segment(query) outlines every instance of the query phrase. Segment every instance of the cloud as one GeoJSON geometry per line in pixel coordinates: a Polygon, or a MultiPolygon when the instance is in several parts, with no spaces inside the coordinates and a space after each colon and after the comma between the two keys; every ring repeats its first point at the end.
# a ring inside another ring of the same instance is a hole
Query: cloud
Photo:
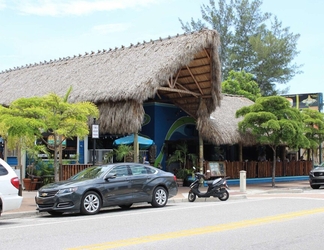
{"type": "MultiPolygon", "coordinates": [[[[97,0],[14,0],[14,8],[18,9],[18,11],[24,14],[27,14],[43,16],[51,16],[80,15],[84,15],[99,11],[109,11],[118,9],[135,8],[148,6],[148,5],[157,3],[162,0],[97,0]]],[[[0,7],[2,2],[0,1],[0,7]]]]}
{"type": "Polygon", "coordinates": [[[94,26],[92,29],[94,32],[99,33],[103,35],[110,33],[120,32],[128,30],[131,26],[132,28],[132,24],[128,23],[117,23],[113,24],[107,24],[94,26]]]}
{"type": "Polygon", "coordinates": [[[0,0],[0,10],[6,8],[6,5],[5,0],[0,0]]]}

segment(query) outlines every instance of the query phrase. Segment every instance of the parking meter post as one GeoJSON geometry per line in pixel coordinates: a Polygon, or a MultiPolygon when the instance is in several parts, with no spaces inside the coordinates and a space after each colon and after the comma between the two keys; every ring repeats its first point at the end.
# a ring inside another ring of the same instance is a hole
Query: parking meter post
{"type": "Polygon", "coordinates": [[[242,170],[240,172],[240,192],[246,192],[246,171],[242,170]]]}

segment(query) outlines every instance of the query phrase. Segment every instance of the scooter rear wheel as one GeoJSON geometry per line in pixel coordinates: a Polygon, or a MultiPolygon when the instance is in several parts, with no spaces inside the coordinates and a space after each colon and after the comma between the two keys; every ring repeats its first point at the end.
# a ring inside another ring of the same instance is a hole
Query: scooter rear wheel
{"type": "Polygon", "coordinates": [[[221,201],[225,201],[229,198],[229,194],[227,190],[226,189],[222,196],[218,197],[221,201]]]}
{"type": "Polygon", "coordinates": [[[188,197],[188,201],[190,202],[194,202],[196,198],[196,194],[192,193],[194,192],[189,191],[188,197]]]}

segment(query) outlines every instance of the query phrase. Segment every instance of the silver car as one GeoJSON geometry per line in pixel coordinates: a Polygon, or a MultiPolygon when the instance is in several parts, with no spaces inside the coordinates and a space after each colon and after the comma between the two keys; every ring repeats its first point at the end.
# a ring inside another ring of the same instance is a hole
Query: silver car
{"type": "Polygon", "coordinates": [[[310,186],[314,189],[319,189],[321,185],[324,185],[324,163],[323,161],[320,165],[316,166],[313,167],[315,168],[311,170],[309,174],[309,180],[310,186]]]}

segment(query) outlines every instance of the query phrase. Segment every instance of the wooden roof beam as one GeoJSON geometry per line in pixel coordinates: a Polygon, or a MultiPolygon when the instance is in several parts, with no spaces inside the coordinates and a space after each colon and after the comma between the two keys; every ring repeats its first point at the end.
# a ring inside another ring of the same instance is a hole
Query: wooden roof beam
{"type": "Polygon", "coordinates": [[[186,66],[192,78],[196,84],[197,88],[198,88],[201,94],[203,94],[203,93],[200,86],[199,85],[199,84],[195,78],[193,74],[188,66],[186,66]]]}
{"type": "Polygon", "coordinates": [[[173,79],[172,75],[168,81],[167,81],[170,88],[174,88],[175,86],[175,84],[178,78],[181,71],[181,68],[177,73],[176,77],[173,81],[173,79]]]}
{"type": "Polygon", "coordinates": [[[207,50],[206,49],[205,47],[204,49],[205,53],[209,60],[211,59],[211,58],[207,50]]]}
{"type": "Polygon", "coordinates": [[[173,88],[163,87],[159,87],[158,90],[171,92],[175,92],[180,94],[181,93],[186,94],[190,94],[198,98],[201,95],[199,94],[188,90],[174,89],[176,88],[171,89],[173,88]]]}

